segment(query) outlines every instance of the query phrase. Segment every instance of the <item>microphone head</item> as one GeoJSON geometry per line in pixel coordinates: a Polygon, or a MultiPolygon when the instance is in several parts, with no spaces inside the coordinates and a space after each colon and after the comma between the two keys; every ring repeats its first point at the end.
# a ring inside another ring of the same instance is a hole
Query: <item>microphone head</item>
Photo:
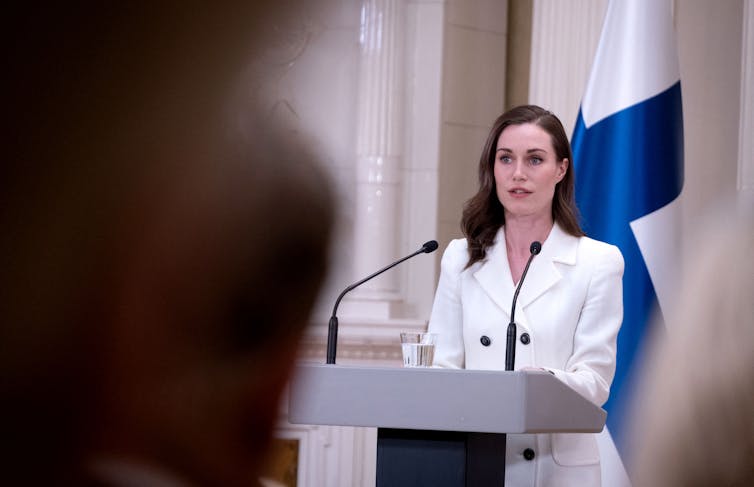
{"type": "Polygon", "coordinates": [[[433,252],[438,248],[438,244],[436,240],[432,240],[423,244],[422,248],[421,250],[425,253],[429,253],[433,252]]]}
{"type": "Polygon", "coordinates": [[[540,253],[541,249],[541,244],[539,241],[535,241],[531,243],[530,248],[530,253],[534,255],[536,255],[540,253]]]}

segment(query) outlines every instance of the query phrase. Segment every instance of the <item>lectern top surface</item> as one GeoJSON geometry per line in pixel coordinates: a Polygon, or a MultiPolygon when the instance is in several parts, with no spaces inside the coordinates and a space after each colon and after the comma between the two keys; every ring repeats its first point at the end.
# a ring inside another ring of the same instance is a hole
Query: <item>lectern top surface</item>
{"type": "Polygon", "coordinates": [[[606,413],[548,373],[536,371],[497,371],[424,368],[371,367],[313,364],[297,366],[291,385],[289,422],[303,424],[317,424],[500,433],[521,433],[550,431],[599,432],[604,425],[606,413]]]}

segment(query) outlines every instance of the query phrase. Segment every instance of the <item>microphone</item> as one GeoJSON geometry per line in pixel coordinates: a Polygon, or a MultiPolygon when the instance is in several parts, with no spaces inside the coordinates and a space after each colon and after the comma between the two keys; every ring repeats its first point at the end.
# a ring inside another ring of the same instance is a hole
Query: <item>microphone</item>
{"type": "Polygon", "coordinates": [[[421,248],[413,253],[396,261],[389,265],[363,279],[346,287],[338,297],[334,305],[332,315],[329,321],[327,344],[327,364],[335,364],[336,348],[337,344],[338,322],[336,314],[339,303],[346,293],[384,272],[408,259],[413,257],[421,253],[430,253],[435,251],[438,247],[437,241],[432,240],[423,244],[421,248]]]}
{"type": "Polygon", "coordinates": [[[529,267],[535,255],[539,254],[541,250],[541,242],[535,241],[530,244],[530,256],[527,262],[514,294],[510,316],[511,318],[507,329],[506,340],[505,371],[514,371],[516,338],[515,309],[518,295],[529,267]]]}

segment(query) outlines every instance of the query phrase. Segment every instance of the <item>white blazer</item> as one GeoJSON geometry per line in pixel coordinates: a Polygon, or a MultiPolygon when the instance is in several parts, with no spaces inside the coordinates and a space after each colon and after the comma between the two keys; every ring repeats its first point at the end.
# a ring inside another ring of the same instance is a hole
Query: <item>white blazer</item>
{"type": "MultiPolygon", "coordinates": [[[[615,369],[617,337],[623,314],[622,292],[623,258],[617,247],[585,237],[574,237],[567,234],[556,224],[543,244],[540,254],[534,257],[519,294],[516,309],[517,336],[515,362],[515,370],[529,366],[546,368],[558,378],[592,402],[600,406],[606,402],[615,369]]],[[[442,367],[492,370],[504,370],[506,333],[515,286],[510,272],[503,227],[497,234],[494,245],[487,249],[487,258],[464,270],[468,259],[466,239],[452,240],[442,258],[441,273],[428,329],[439,334],[434,363],[442,367]]],[[[600,485],[599,452],[594,434],[566,434],[508,435],[506,457],[506,486],[579,486],[600,485]]]]}

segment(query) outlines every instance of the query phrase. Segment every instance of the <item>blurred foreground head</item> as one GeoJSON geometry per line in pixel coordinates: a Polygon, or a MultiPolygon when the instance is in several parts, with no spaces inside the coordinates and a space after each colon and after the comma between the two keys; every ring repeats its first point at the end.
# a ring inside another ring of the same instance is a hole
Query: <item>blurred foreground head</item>
{"type": "Polygon", "coordinates": [[[270,1],[204,5],[129,2],[125,5],[11,7],[5,45],[10,47],[6,118],[11,124],[0,176],[0,323],[0,380],[3,440],[13,453],[3,456],[4,484],[44,484],[108,483],[131,469],[162,473],[199,485],[249,485],[262,461],[299,340],[325,272],[334,209],[328,182],[309,153],[286,128],[273,127],[238,96],[242,70],[264,49],[270,27],[287,14],[286,8],[270,1]]]}
{"type": "Polygon", "coordinates": [[[678,308],[667,320],[667,333],[653,337],[641,387],[637,392],[632,428],[632,480],[637,487],[754,486],[754,300],[754,220],[751,210],[737,218],[735,208],[726,208],[713,214],[715,219],[699,224],[699,234],[686,258],[678,308]]]}

